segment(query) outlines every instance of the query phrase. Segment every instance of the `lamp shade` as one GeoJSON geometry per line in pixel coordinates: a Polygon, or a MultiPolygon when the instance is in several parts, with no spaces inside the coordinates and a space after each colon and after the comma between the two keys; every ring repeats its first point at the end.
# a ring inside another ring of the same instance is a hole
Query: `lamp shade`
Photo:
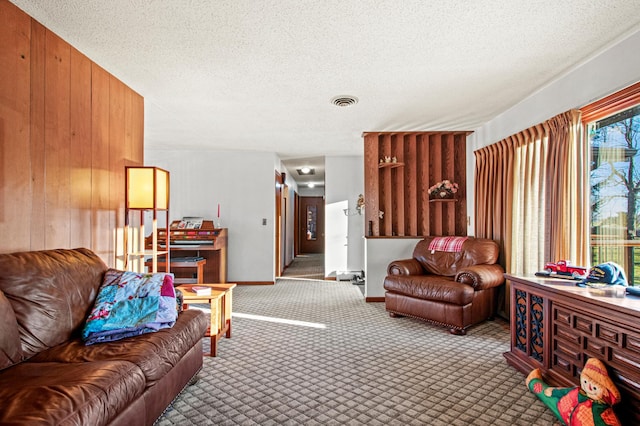
{"type": "Polygon", "coordinates": [[[165,170],[155,167],[126,167],[126,199],[127,209],[140,209],[138,210],[152,209],[167,210],[169,207],[169,172],[165,170]]]}

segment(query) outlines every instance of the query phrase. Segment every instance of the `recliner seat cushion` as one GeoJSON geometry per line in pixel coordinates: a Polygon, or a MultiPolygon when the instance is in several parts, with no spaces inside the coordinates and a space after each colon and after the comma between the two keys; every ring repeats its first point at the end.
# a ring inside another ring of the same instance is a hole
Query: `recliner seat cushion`
{"type": "Polygon", "coordinates": [[[107,361],[65,364],[53,363],[34,363],[27,361],[0,372],[0,424],[24,425],[90,425],[107,424],[144,392],[145,386],[145,379],[140,369],[134,364],[124,361],[107,361]]]}
{"type": "Polygon", "coordinates": [[[118,341],[101,343],[88,346],[79,338],[52,348],[33,357],[29,362],[34,363],[54,362],[69,363],[91,362],[106,360],[122,360],[134,363],[141,369],[147,381],[147,387],[163,377],[203,336],[209,324],[209,320],[203,312],[195,309],[184,310],[179,316],[173,328],[163,329],[153,333],[123,339],[118,341]]]}
{"type": "Polygon", "coordinates": [[[458,305],[466,305],[472,302],[474,295],[474,290],[471,286],[453,281],[452,277],[429,275],[427,280],[425,276],[386,276],[384,283],[384,288],[388,291],[420,299],[429,300],[458,305]]]}

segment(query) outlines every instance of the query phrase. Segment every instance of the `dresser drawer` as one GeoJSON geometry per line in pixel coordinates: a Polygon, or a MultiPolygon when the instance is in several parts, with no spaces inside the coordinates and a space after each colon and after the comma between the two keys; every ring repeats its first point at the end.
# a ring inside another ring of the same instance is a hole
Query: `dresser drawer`
{"type": "Polygon", "coordinates": [[[633,354],[623,350],[615,349],[612,352],[612,361],[616,363],[623,369],[629,371],[640,371],[640,356],[637,354],[633,354]]]}
{"type": "Polygon", "coordinates": [[[611,343],[618,344],[621,338],[621,334],[619,330],[602,323],[598,323],[596,326],[596,337],[611,343]]]}
{"type": "Polygon", "coordinates": [[[590,335],[593,333],[594,325],[594,319],[588,316],[578,313],[574,314],[574,323],[573,325],[575,329],[583,332],[590,335]]]}
{"type": "Polygon", "coordinates": [[[603,361],[608,360],[608,351],[609,345],[597,339],[589,337],[585,337],[584,340],[585,345],[585,349],[590,356],[598,358],[603,361]]]}
{"type": "Polygon", "coordinates": [[[553,310],[553,318],[556,323],[565,325],[571,327],[573,322],[571,321],[572,315],[570,311],[561,307],[554,305],[553,310]]]}
{"type": "Polygon", "coordinates": [[[582,340],[581,335],[574,330],[569,327],[562,326],[563,323],[554,324],[553,330],[555,339],[570,343],[581,347],[581,342],[582,340]]]}
{"type": "Polygon", "coordinates": [[[627,334],[626,337],[625,341],[624,346],[626,349],[635,353],[640,354],[640,336],[636,335],[627,334]]]}
{"type": "Polygon", "coordinates": [[[570,378],[574,377],[576,369],[575,361],[567,358],[561,353],[554,353],[552,357],[553,362],[551,368],[555,371],[559,371],[564,375],[570,378]]]}
{"type": "Polygon", "coordinates": [[[572,361],[577,362],[581,360],[582,350],[580,347],[560,340],[554,340],[553,351],[554,354],[562,354],[562,357],[572,361]]]}

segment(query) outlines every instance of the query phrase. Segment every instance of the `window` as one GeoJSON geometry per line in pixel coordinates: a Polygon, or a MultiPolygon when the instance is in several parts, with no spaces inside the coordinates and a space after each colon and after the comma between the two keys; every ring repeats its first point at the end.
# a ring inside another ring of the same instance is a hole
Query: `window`
{"type": "Polygon", "coordinates": [[[590,183],[591,229],[591,265],[610,261],[615,262],[622,266],[626,272],[630,284],[640,285],[640,83],[582,109],[591,155],[590,183]]]}

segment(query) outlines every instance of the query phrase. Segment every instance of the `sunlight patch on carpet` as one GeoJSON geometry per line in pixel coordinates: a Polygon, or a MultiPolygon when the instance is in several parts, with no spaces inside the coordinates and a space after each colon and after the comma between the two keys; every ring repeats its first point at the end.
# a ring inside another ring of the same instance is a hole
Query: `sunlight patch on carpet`
{"type": "Polygon", "coordinates": [[[326,325],[325,324],[310,322],[294,320],[289,319],[272,317],[257,315],[234,312],[231,315],[235,318],[244,318],[256,320],[263,321],[293,325],[309,327],[314,328],[325,329],[326,325]]]}

